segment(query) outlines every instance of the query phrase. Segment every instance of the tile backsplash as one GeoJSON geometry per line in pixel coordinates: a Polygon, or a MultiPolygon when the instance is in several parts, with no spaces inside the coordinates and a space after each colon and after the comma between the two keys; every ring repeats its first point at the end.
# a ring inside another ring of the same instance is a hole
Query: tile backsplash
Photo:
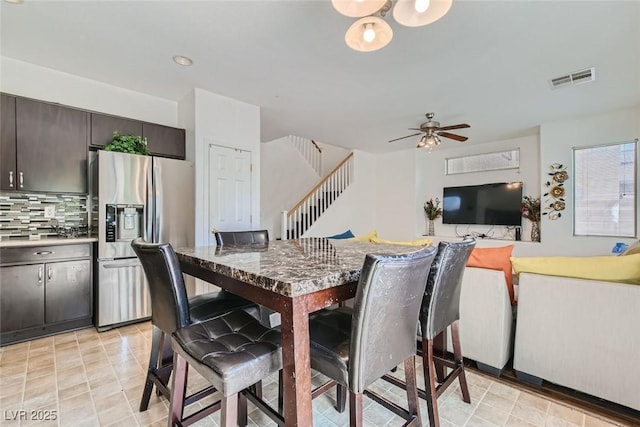
{"type": "Polygon", "coordinates": [[[87,196],[74,194],[48,194],[0,192],[0,239],[4,240],[13,239],[21,239],[38,236],[42,237],[58,235],[51,227],[56,224],[60,227],[80,227],[88,225],[87,196]],[[45,218],[45,208],[54,209],[54,218],[45,218]]]}

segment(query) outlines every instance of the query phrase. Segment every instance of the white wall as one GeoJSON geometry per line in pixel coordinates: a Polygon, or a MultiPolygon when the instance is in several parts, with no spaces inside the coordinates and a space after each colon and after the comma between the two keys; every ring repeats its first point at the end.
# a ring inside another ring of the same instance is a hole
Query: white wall
{"type": "Polygon", "coordinates": [[[80,77],[5,57],[0,57],[0,91],[11,94],[60,104],[93,111],[116,115],[169,126],[177,126],[177,102],[121,88],[85,78],[80,77]]]}
{"type": "Polygon", "coordinates": [[[316,144],[321,148],[322,152],[322,167],[320,175],[323,177],[325,176],[352,151],[341,147],[340,147],[322,143],[316,141],[316,144]]]}
{"type": "Polygon", "coordinates": [[[196,127],[195,118],[195,91],[191,91],[182,98],[178,103],[178,127],[185,129],[185,159],[195,163],[195,131],[196,127]]]}
{"type": "Polygon", "coordinates": [[[261,175],[260,179],[261,187],[261,226],[268,230],[272,240],[280,236],[281,224],[281,211],[290,209],[317,184],[319,180],[318,175],[292,143],[288,136],[273,141],[261,144],[261,175]]]}
{"type": "MultiPolygon", "coordinates": [[[[412,149],[376,156],[376,163],[375,180],[372,184],[377,188],[375,204],[373,208],[377,214],[376,227],[381,238],[393,240],[411,240],[416,239],[417,219],[414,207],[418,204],[416,189],[416,157],[425,153],[412,149]]],[[[425,229],[421,229],[419,234],[423,233],[425,229]]]]}
{"type": "MultiPolygon", "coordinates": [[[[442,145],[434,149],[430,154],[425,150],[416,150],[416,192],[417,202],[413,206],[413,210],[417,218],[417,227],[415,231],[417,235],[425,234],[427,220],[423,210],[424,201],[437,197],[442,200],[444,187],[472,185],[500,182],[523,182],[523,195],[532,195],[536,197],[540,195],[540,176],[539,145],[538,138],[534,136],[526,137],[483,144],[473,145],[459,144],[445,140],[444,144],[457,144],[452,148],[441,150],[442,145]],[[520,148],[520,168],[518,169],[445,175],[445,162],[447,158],[501,151],[520,148]]],[[[502,237],[513,240],[514,236],[507,231],[506,227],[494,227],[482,225],[460,226],[442,224],[442,217],[435,221],[436,235],[441,236],[455,236],[462,235],[472,232],[483,233],[498,238],[502,237]]],[[[530,224],[527,220],[523,220],[523,240],[529,240],[530,232],[530,224]]]]}
{"type": "Polygon", "coordinates": [[[196,245],[208,244],[210,236],[209,217],[209,169],[209,146],[214,145],[245,150],[251,152],[252,171],[251,186],[252,196],[251,201],[252,229],[260,228],[260,112],[259,107],[196,88],[180,102],[181,119],[185,121],[184,125],[189,125],[192,116],[194,129],[188,129],[193,138],[187,142],[188,150],[193,154],[196,173],[195,185],[196,197],[196,245]]]}
{"type": "MultiPolygon", "coordinates": [[[[604,255],[609,253],[616,242],[625,242],[629,244],[636,240],[627,238],[590,236],[573,236],[573,217],[574,201],[573,197],[574,173],[572,161],[572,148],[599,145],[610,143],[631,141],[640,136],[640,106],[636,107],[568,121],[543,124],[540,128],[541,150],[541,185],[547,178],[548,166],[556,162],[567,166],[567,171],[570,178],[565,184],[568,191],[566,209],[559,220],[550,220],[544,216],[541,225],[541,239],[548,255],[572,254],[577,255],[604,255]]],[[[636,186],[636,237],[640,226],[638,219],[640,200],[636,186]]],[[[640,180],[636,179],[636,185],[640,185],[640,180]]],[[[637,166],[636,173],[640,170],[637,166]]]]}
{"type": "Polygon", "coordinates": [[[350,185],[321,216],[304,235],[304,237],[322,237],[341,233],[350,228],[356,236],[367,233],[376,228],[377,213],[375,208],[376,193],[376,177],[377,161],[374,155],[357,150],[354,151],[353,179],[350,185]]]}

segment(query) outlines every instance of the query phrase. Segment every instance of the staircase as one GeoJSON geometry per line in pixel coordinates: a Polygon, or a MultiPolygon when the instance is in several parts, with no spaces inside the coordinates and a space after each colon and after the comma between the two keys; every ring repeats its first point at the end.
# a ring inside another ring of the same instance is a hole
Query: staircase
{"type": "Polygon", "coordinates": [[[351,153],[343,160],[292,208],[288,211],[283,211],[281,219],[281,240],[300,238],[329,207],[350,184],[352,179],[353,162],[353,153],[351,153]]]}
{"type": "Polygon", "coordinates": [[[316,172],[320,177],[322,174],[322,150],[315,141],[306,138],[290,135],[289,137],[295,147],[302,155],[308,163],[316,172]]]}

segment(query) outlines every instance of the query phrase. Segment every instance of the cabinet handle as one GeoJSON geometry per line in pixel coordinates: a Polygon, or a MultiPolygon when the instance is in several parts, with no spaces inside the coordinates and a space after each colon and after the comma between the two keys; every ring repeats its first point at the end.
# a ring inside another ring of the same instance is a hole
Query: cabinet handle
{"type": "Polygon", "coordinates": [[[38,281],[41,282],[42,282],[43,269],[44,268],[40,267],[38,269],[38,281]]]}
{"type": "Polygon", "coordinates": [[[35,252],[34,255],[42,256],[47,255],[51,255],[55,253],[52,251],[37,251],[39,252],[35,252]]]}
{"type": "Polygon", "coordinates": [[[19,172],[19,186],[20,188],[24,188],[24,179],[23,172],[19,172]]]}
{"type": "Polygon", "coordinates": [[[13,185],[14,176],[13,178],[14,173],[15,172],[11,171],[9,173],[9,187],[12,188],[13,188],[14,184],[13,185]]]}
{"type": "Polygon", "coordinates": [[[53,279],[52,278],[52,268],[50,267],[48,267],[47,278],[49,280],[53,279]]]}

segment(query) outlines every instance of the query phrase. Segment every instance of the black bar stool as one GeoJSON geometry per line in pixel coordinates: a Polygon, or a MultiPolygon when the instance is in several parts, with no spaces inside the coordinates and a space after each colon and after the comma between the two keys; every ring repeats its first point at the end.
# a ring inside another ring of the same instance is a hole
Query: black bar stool
{"type": "Polygon", "coordinates": [[[261,409],[279,425],[284,425],[283,417],[254,394],[249,388],[282,368],[281,343],[281,336],[278,330],[265,327],[258,320],[240,309],[203,322],[186,326],[175,331],[172,336],[172,346],[174,350],[174,372],[170,413],[170,425],[186,426],[202,418],[200,411],[205,415],[221,408],[221,427],[228,427],[247,424],[247,395],[261,409]],[[221,400],[184,419],[184,398],[186,391],[189,365],[212,384],[222,395],[221,400]]]}
{"type": "MultiPolygon", "coordinates": [[[[152,307],[152,317],[153,331],[151,351],[145,384],[139,410],[142,412],[147,410],[154,384],[158,393],[169,399],[170,395],[168,383],[173,367],[173,354],[170,343],[170,336],[178,328],[224,314],[236,309],[244,309],[254,317],[259,318],[259,310],[256,304],[228,292],[217,292],[204,294],[188,299],[182,274],[177,258],[170,243],[159,244],[147,243],[138,237],[131,244],[142,265],[149,284],[152,307]]],[[[190,404],[209,394],[212,390],[204,390],[187,398],[186,404],[190,404]]]]}
{"type": "MultiPolygon", "coordinates": [[[[423,371],[426,390],[419,390],[419,396],[426,399],[430,426],[440,426],[436,399],[458,378],[464,402],[471,403],[466,379],[459,336],[459,304],[462,280],[467,261],[475,245],[476,241],[472,239],[458,242],[440,242],[436,256],[431,266],[420,314],[420,332],[421,350],[417,353],[423,357],[423,371]],[[454,353],[452,358],[448,357],[444,342],[444,334],[451,325],[452,344],[454,353]],[[453,370],[448,375],[444,376],[444,366],[453,370]],[[440,348],[434,346],[435,339],[441,339],[440,348]]],[[[383,379],[401,387],[406,387],[402,381],[386,374],[383,379]]]]}
{"type": "MultiPolygon", "coordinates": [[[[401,255],[367,255],[361,273],[353,309],[342,307],[334,310],[324,309],[310,316],[311,366],[349,391],[350,426],[361,426],[363,422],[362,398],[364,394],[406,419],[408,425],[422,425],[419,411],[414,358],[417,348],[416,336],[419,312],[424,294],[430,267],[436,252],[436,247],[430,246],[419,251],[401,255]],[[408,411],[379,395],[366,389],[375,381],[403,361],[407,384],[408,411]]],[[[326,384],[313,391],[313,397],[329,388],[326,384]]]]}

